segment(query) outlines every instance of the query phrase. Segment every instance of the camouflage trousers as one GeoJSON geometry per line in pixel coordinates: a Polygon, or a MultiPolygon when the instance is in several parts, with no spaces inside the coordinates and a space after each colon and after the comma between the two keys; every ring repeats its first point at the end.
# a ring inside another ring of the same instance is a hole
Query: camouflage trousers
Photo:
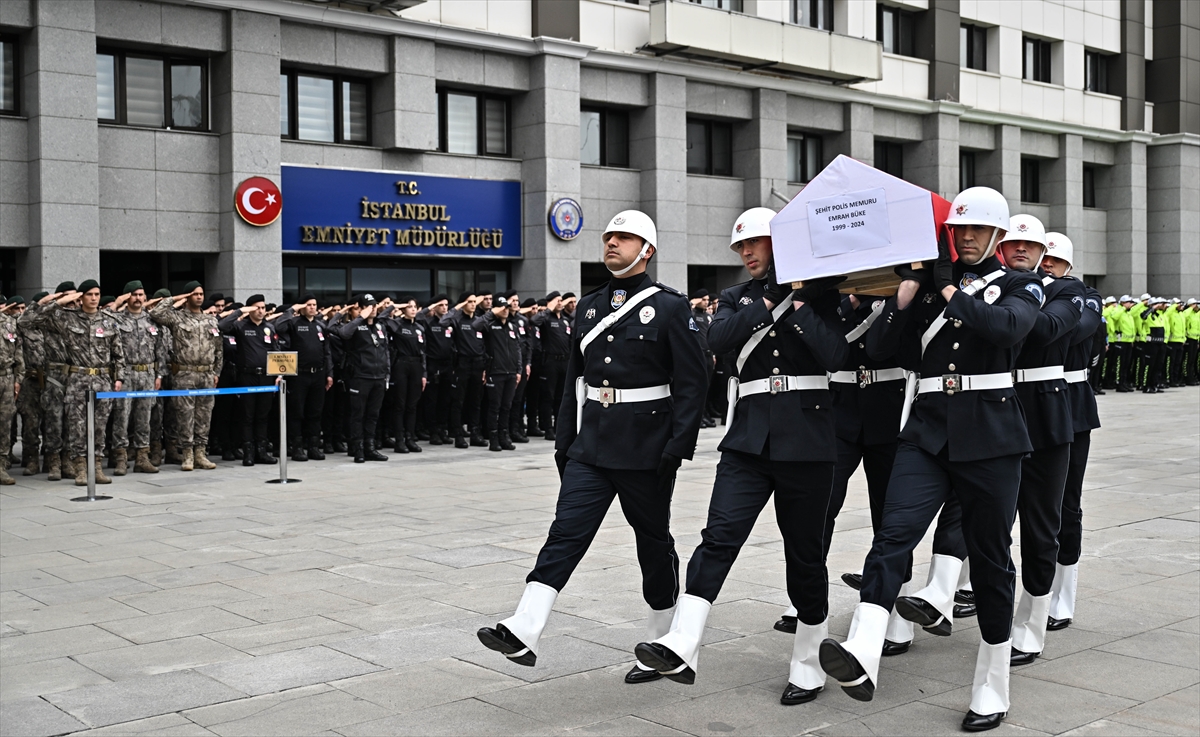
{"type": "Polygon", "coordinates": [[[11,373],[9,375],[0,377],[0,454],[3,454],[3,461],[7,461],[7,456],[13,445],[12,430],[13,419],[16,413],[16,398],[13,392],[14,378],[11,373]]]}
{"type": "Polygon", "coordinates": [[[64,425],[63,421],[66,375],[59,371],[48,371],[46,373],[45,386],[41,398],[43,449],[44,454],[56,453],[62,450],[64,446],[64,425]]]}
{"type": "MultiPolygon", "coordinates": [[[[180,448],[207,447],[214,400],[214,396],[202,396],[188,397],[170,397],[171,408],[173,408],[174,438],[180,448]]],[[[216,376],[212,373],[179,372],[172,376],[172,389],[213,389],[216,376]]],[[[169,438],[171,434],[164,429],[164,435],[169,438]]]]}
{"type": "MultiPolygon", "coordinates": [[[[103,392],[113,390],[113,385],[108,375],[91,375],[82,372],[69,375],[64,395],[67,418],[67,439],[69,455],[73,458],[85,457],[87,453],[87,404],[89,391],[103,392]]],[[[95,449],[97,457],[103,455],[105,444],[105,430],[114,400],[96,400],[94,417],[95,435],[95,449]]]]}
{"type": "Polygon", "coordinates": [[[22,425],[22,443],[24,448],[29,449],[39,448],[41,443],[41,419],[42,413],[41,406],[43,390],[36,377],[26,377],[21,386],[21,390],[16,403],[17,410],[21,417],[22,425]]]}
{"type": "MultiPolygon", "coordinates": [[[[151,411],[156,398],[125,399],[112,400],[112,445],[114,449],[125,448],[131,445],[135,448],[149,448],[151,433],[151,411]]],[[[154,387],[155,372],[126,371],[126,379],[122,387],[122,391],[152,391],[154,387]]]]}

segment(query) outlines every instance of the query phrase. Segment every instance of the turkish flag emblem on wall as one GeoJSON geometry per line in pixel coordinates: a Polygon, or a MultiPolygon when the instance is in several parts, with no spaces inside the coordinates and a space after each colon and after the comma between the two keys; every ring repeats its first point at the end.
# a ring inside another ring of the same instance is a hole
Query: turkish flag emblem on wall
{"type": "Polygon", "coordinates": [[[235,208],[244,221],[255,226],[267,226],[276,221],[281,214],[282,204],[282,196],[278,187],[268,179],[261,177],[251,177],[241,183],[235,193],[235,208]]]}

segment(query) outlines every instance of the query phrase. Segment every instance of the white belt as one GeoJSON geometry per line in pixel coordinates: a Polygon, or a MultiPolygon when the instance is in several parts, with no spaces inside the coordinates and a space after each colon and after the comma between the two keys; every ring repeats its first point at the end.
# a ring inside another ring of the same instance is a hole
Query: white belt
{"type": "Polygon", "coordinates": [[[1084,382],[1088,380],[1088,369],[1084,369],[1064,372],[1064,378],[1068,384],[1084,382]]]}
{"type": "Polygon", "coordinates": [[[761,379],[740,383],[738,387],[738,398],[765,393],[775,394],[785,392],[804,390],[828,390],[828,379],[826,375],[808,376],[773,376],[761,379]]]}
{"type": "Polygon", "coordinates": [[[1064,373],[1063,366],[1048,366],[1028,369],[1015,369],[1013,372],[1014,383],[1023,383],[1054,380],[1064,378],[1064,373]]]}
{"type": "Polygon", "coordinates": [[[974,375],[949,374],[941,376],[919,379],[917,393],[922,394],[936,392],[943,392],[947,394],[953,394],[959,392],[1011,388],[1013,384],[1013,377],[1010,372],[992,374],[974,375]]]}
{"type": "Polygon", "coordinates": [[[668,398],[672,395],[670,385],[664,385],[640,388],[620,389],[609,387],[593,387],[589,385],[586,389],[586,395],[588,400],[600,402],[605,408],[612,404],[644,402],[668,398]]]}
{"type": "Polygon", "coordinates": [[[856,384],[861,387],[865,387],[871,384],[905,379],[906,371],[901,368],[887,368],[889,369],[872,370],[860,369],[856,371],[839,371],[829,374],[829,381],[833,383],[850,384],[856,384]]]}

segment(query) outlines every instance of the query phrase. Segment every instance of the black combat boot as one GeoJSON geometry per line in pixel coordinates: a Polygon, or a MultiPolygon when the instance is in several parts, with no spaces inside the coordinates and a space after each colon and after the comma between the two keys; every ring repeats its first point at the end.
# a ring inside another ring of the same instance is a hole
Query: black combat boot
{"type": "Polygon", "coordinates": [[[255,458],[255,463],[273,465],[278,463],[278,459],[271,454],[268,443],[264,442],[257,443],[255,458]]]}
{"type": "Polygon", "coordinates": [[[441,445],[445,444],[442,435],[441,431],[435,429],[430,432],[429,443],[431,445],[441,445]]]}
{"type": "Polygon", "coordinates": [[[457,434],[454,439],[454,447],[461,449],[466,449],[470,447],[467,438],[461,434],[457,434]]]}
{"type": "Polygon", "coordinates": [[[255,458],[254,443],[244,443],[242,450],[242,465],[246,467],[251,467],[255,465],[255,458]]]}
{"type": "Polygon", "coordinates": [[[333,452],[338,453],[344,453],[348,451],[348,448],[346,442],[341,440],[337,440],[332,443],[333,452]]]}
{"type": "Polygon", "coordinates": [[[499,439],[499,435],[496,431],[489,433],[489,445],[488,447],[489,451],[493,451],[498,452],[503,450],[499,439]]]}
{"type": "Polygon", "coordinates": [[[325,456],[320,441],[316,438],[312,438],[309,442],[307,456],[309,460],[325,460],[325,456]]]}
{"type": "Polygon", "coordinates": [[[516,450],[509,435],[508,431],[499,431],[499,441],[500,445],[503,450],[516,450]]]}
{"type": "MultiPolygon", "coordinates": [[[[422,452],[422,448],[417,444],[417,437],[411,434],[407,434],[403,442],[409,451],[416,453],[422,452]]],[[[397,443],[401,442],[398,438],[397,443]]]]}
{"type": "Polygon", "coordinates": [[[469,443],[470,446],[475,447],[488,447],[489,441],[485,439],[478,428],[474,428],[471,432],[469,443]]]}
{"type": "Polygon", "coordinates": [[[376,449],[376,445],[374,441],[366,441],[363,456],[366,461],[387,461],[388,457],[382,454],[376,449]]]}
{"type": "Polygon", "coordinates": [[[401,438],[396,439],[394,443],[393,448],[396,453],[406,454],[410,452],[404,438],[400,437],[401,438]]]}
{"type": "Polygon", "coordinates": [[[302,441],[297,439],[298,440],[293,440],[293,448],[290,457],[292,461],[299,462],[307,462],[309,458],[303,443],[302,441]]]}
{"type": "Polygon", "coordinates": [[[351,441],[349,453],[353,454],[354,462],[357,463],[364,463],[365,459],[363,447],[364,443],[360,440],[355,441],[351,441]]]}

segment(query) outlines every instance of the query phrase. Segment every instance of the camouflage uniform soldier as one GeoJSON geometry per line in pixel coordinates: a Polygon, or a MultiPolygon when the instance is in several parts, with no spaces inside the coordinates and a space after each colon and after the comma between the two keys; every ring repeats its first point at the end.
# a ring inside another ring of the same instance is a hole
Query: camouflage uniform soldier
{"type": "Polygon", "coordinates": [[[16,481],[8,474],[9,460],[9,451],[12,446],[11,428],[15,412],[15,397],[19,392],[25,369],[23,353],[15,319],[5,311],[0,313],[0,451],[4,451],[0,460],[0,484],[11,485],[16,481]]]}
{"type": "MultiPolygon", "coordinates": [[[[41,406],[44,383],[44,374],[46,355],[42,331],[27,324],[20,324],[18,317],[13,319],[18,322],[18,332],[21,339],[25,368],[25,375],[16,405],[22,421],[23,475],[28,476],[36,475],[40,469],[41,431],[41,406]]],[[[39,291],[32,299],[35,303],[48,293],[39,291]]]]}
{"type": "MultiPolygon", "coordinates": [[[[163,459],[164,431],[164,418],[167,408],[165,399],[160,397],[153,400],[150,418],[150,440],[149,463],[154,466],[161,466],[163,459]]],[[[162,330],[159,335],[161,340],[163,354],[170,357],[173,344],[171,332],[167,330],[162,330]]],[[[170,299],[172,295],[169,290],[164,288],[156,291],[153,296],[153,302],[147,303],[147,307],[164,298],[170,299]]],[[[160,386],[164,391],[172,388],[171,379],[169,372],[164,373],[160,386]]]]}
{"type": "MultiPolygon", "coordinates": [[[[49,481],[61,480],[65,454],[63,417],[64,407],[64,392],[67,376],[66,371],[69,361],[61,338],[57,332],[47,329],[42,330],[45,360],[43,368],[43,385],[41,395],[41,406],[42,451],[45,458],[49,481]]],[[[20,328],[35,327],[34,321],[38,314],[44,310],[44,297],[28,309],[18,322],[20,328]]],[[[75,284],[70,281],[59,283],[55,290],[56,294],[64,294],[75,290],[75,284]]]]}
{"type": "MultiPolygon", "coordinates": [[[[112,313],[118,323],[127,371],[125,385],[125,391],[159,391],[167,366],[167,356],[162,338],[166,331],[153,321],[145,309],[146,295],[141,281],[131,281],[125,285],[122,295],[116,299],[116,309],[125,306],[125,310],[112,313]]],[[[125,399],[114,400],[112,442],[116,476],[126,476],[128,463],[127,446],[136,449],[135,472],[157,473],[158,469],[149,460],[151,429],[150,421],[154,398],[125,399]]]]}
{"type": "MultiPolygon", "coordinates": [[[[184,286],[187,294],[173,298],[173,303],[164,301],[153,308],[150,313],[152,320],[169,328],[173,343],[170,355],[170,366],[173,389],[210,389],[215,387],[223,360],[220,332],[215,317],[203,311],[204,291],[199,282],[193,281],[184,286]]],[[[205,469],[217,468],[205,455],[208,439],[213,403],[213,396],[173,398],[175,430],[182,457],[182,470],[190,471],[196,466],[205,469]]]]}
{"type": "MultiPolygon", "coordinates": [[[[58,333],[72,362],[68,368],[64,397],[67,414],[67,435],[77,486],[86,486],[87,423],[86,410],[89,392],[120,391],[125,368],[118,326],[112,315],[99,310],[100,290],[97,281],[88,280],[80,284],[80,290],[45,297],[39,302],[44,306],[32,317],[34,325],[44,327],[48,335],[58,333]],[[81,310],[65,309],[68,305],[80,302],[81,310]]],[[[103,485],[112,481],[103,474],[101,457],[104,451],[104,433],[112,403],[108,399],[95,402],[95,481],[103,485]]]]}

